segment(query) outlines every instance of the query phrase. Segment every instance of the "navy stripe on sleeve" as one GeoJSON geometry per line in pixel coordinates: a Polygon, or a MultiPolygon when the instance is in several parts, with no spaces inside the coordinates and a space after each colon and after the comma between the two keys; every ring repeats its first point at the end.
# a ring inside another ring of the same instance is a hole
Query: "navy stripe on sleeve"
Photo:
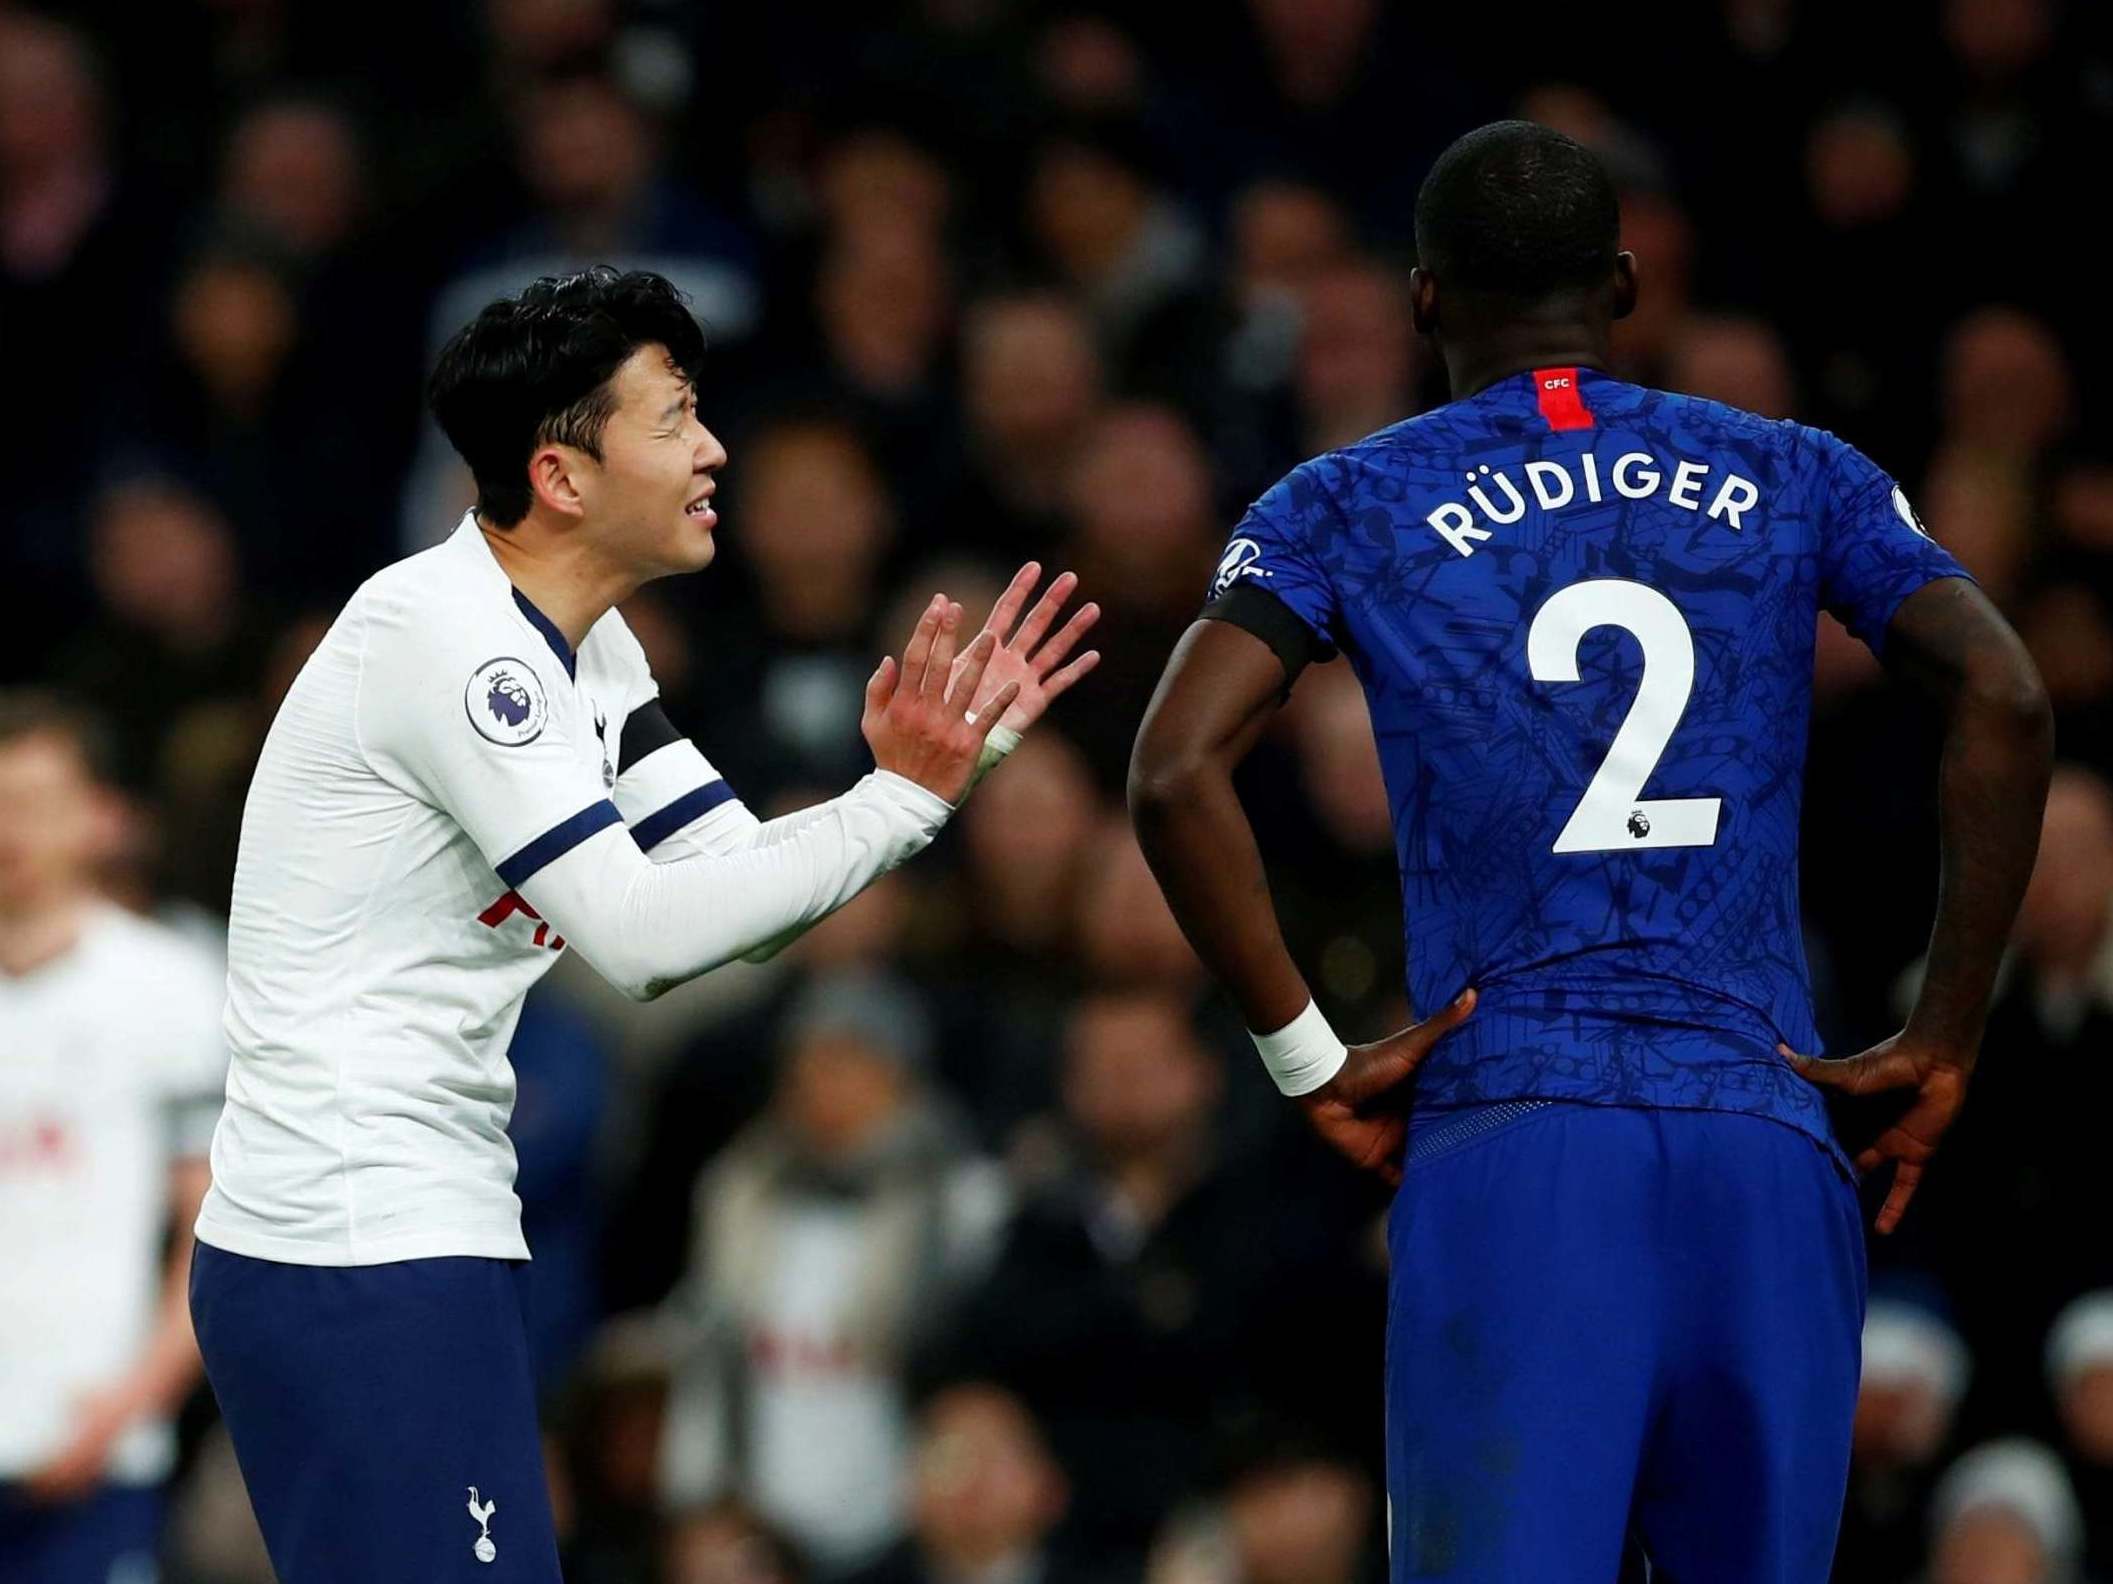
{"type": "Polygon", "coordinates": [[[526,844],[496,866],[497,875],[510,888],[517,888],[536,873],[603,829],[621,822],[621,815],[613,803],[605,799],[586,807],[526,844]]]}
{"type": "Polygon", "coordinates": [[[734,799],[735,793],[725,780],[719,779],[688,792],[631,827],[631,833],[640,850],[649,852],[662,841],[710,811],[734,799]]]}

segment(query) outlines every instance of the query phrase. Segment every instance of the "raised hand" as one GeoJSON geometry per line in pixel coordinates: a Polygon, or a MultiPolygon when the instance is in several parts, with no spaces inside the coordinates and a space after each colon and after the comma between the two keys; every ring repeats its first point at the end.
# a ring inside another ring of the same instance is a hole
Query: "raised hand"
{"type": "Polygon", "coordinates": [[[1477,993],[1470,988],[1437,1013],[1393,1035],[1367,1045],[1349,1047],[1347,1062],[1327,1084],[1298,1099],[1312,1125],[1330,1145],[1359,1167],[1376,1173],[1397,1188],[1402,1180],[1401,1163],[1410,1119],[1404,1087],[1439,1039],[1464,1022],[1474,1009],[1477,993]]]}
{"type": "Polygon", "coordinates": [[[885,656],[867,686],[861,729],[879,767],[909,778],[951,803],[958,803],[967,791],[986,737],[1015,701],[1020,688],[1017,681],[994,690],[989,707],[973,724],[967,720],[968,701],[978,693],[998,641],[986,630],[956,660],[955,639],[964,609],[940,594],[929,603],[914,630],[900,663],[885,656]]]}
{"type": "Polygon", "coordinates": [[[1910,1088],[1916,1091],[1896,1120],[1854,1158],[1858,1171],[1869,1172],[1888,1159],[1896,1164],[1891,1187],[1874,1223],[1880,1233],[1890,1233],[1898,1226],[1932,1156],[1963,1105],[1973,1058],[1924,1043],[1903,1032],[1861,1053],[1836,1060],[1808,1057],[1779,1044],[1778,1050],[1801,1076],[1818,1086],[1861,1097],[1910,1088]]]}
{"type": "MultiPolygon", "coordinates": [[[[1100,606],[1086,603],[1052,636],[1046,636],[1079,582],[1072,572],[1059,574],[1023,621],[1019,616],[1041,575],[1041,564],[1030,561],[1021,568],[995,604],[979,638],[990,637],[995,645],[978,683],[972,685],[971,709],[980,724],[988,707],[1009,684],[1017,690],[1000,723],[1012,731],[1023,732],[1041,717],[1051,703],[1094,668],[1101,656],[1091,649],[1065,664],[1065,658],[1100,617],[1100,606]]],[[[948,697],[959,688],[969,655],[955,659],[948,697]]]]}

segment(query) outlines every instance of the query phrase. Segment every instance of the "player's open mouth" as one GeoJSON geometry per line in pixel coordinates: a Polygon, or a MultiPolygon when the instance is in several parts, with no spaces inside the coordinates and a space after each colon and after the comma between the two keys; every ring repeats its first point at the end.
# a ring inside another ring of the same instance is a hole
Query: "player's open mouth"
{"type": "Polygon", "coordinates": [[[711,491],[707,491],[690,502],[685,508],[685,515],[708,526],[716,523],[716,514],[710,504],[711,491]]]}

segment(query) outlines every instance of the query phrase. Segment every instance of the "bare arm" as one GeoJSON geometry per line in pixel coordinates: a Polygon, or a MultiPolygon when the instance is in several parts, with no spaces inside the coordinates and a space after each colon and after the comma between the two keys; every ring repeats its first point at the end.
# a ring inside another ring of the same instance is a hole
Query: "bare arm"
{"type": "MultiPolygon", "coordinates": [[[[1282,700],[1286,665],[1262,639],[1231,623],[1204,619],[1192,625],[1174,651],[1139,731],[1129,772],[1129,803],[1142,848],[1190,942],[1254,1031],[1267,1034],[1293,1022],[1311,1002],[1310,993],[1282,938],[1253,832],[1231,779],[1282,700]]],[[[1352,1161],[1397,1183],[1406,1127],[1403,1087],[1434,1043],[1473,1010],[1472,990],[1435,1015],[1374,1045],[1351,1048],[1342,1068],[1324,1086],[1297,1097],[1318,1132],[1352,1161]]]]}
{"type": "Polygon", "coordinates": [[[1862,1170],[1893,1159],[1895,1180],[1876,1224],[1882,1232],[1897,1226],[1929,1157],[1957,1114],[1978,1055],[1994,980],[2036,856],[2053,752],[2052,718],[2041,679],[2016,634],[1977,587],[1955,577],[1932,582],[1904,601],[1888,626],[1884,660],[1889,674],[1935,704],[1944,722],[1938,793],[1941,834],[1939,897],[1923,985],[1903,1032],[1869,1051],[1837,1061],[1792,1058],[1813,1081],[1859,1095],[1912,1087],[1918,1092],[1899,1120],[1857,1157],[1862,1170]]]}
{"type": "Polygon", "coordinates": [[[1256,636],[1228,623],[1204,620],[1194,623],[1176,647],[1142,722],[1130,765],[1128,798],[1139,841],[1177,919],[1205,964],[1234,1000],[1251,1030],[1272,1030],[1292,1021],[1311,996],[1284,943],[1251,826],[1233,788],[1233,775],[1282,702],[1285,674],[1278,656],[1256,636]]]}

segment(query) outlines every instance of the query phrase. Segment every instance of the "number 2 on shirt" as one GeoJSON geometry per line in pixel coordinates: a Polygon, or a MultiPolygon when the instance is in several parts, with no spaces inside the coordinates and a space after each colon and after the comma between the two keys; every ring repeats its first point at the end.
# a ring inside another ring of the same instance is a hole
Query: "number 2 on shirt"
{"type": "Polygon", "coordinates": [[[1549,598],[1534,617],[1527,640],[1529,671],[1537,681],[1578,682],[1577,649],[1585,633],[1602,626],[1618,626],[1634,635],[1642,648],[1643,666],[1636,696],[1605,757],[1552,848],[1557,853],[1713,845],[1721,800],[1716,797],[1648,800],[1639,797],[1684,713],[1694,682],[1694,654],[1691,634],[1677,607],[1665,595],[1643,584],[1619,579],[1597,579],[1570,585],[1549,598]]]}

